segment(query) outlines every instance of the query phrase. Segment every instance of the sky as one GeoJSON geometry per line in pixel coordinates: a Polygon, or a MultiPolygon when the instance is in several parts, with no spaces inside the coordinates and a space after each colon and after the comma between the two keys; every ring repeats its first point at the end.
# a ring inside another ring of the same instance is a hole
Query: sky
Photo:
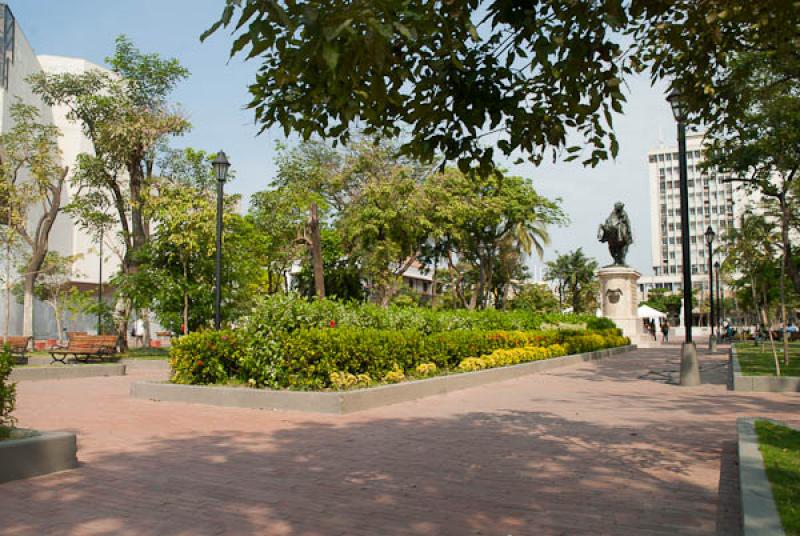
{"type": "MultiPolygon", "coordinates": [[[[278,128],[259,134],[251,111],[245,107],[249,101],[248,85],[253,81],[258,64],[228,57],[232,38],[227,32],[220,31],[201,44],[199,35],[216,20],[224,4],[224,0],[6,0],[31,45],[36,53],[84,58],[100,65],[113,52],[115,36],[125,34],[144,52],[156,52],[166,57],[176,57],[191,73],[191,77],[179,85],[173,96],[193,125],[192,131],[174,142],[177,147],[190,146],[211,151],[224,149],[236,171],[236,178],[226,188],[247,197],[254,192],[267,188],[273,175],[277,141],[286,140],[278,128]]],[[[635,242],[629,251],[628,264],[645,274],[652,273],[650,253],[650,217],[647,151],[664,143],[674,145],[675,125],[665,98],[665,84],[652,87],[646,76],[629,80],[626,90],[628,101],[623,114],[615,119],[615,129],[621,146],[618,157],[595,168],[585,168],[576,162],[547,162],[538,167],[529,164],[515,165],[510,161],[500,163],[515,174],[530,178],[539,193],[552,198],[559,197],[571,221],[569,225],[551,229],[551,244],[545,249],[545,261],[579,247],[598,260],[601,266],[612,263],[607,247],[596,240],[597,227],[607,217],[616,201],[624,202],[631,218],[635,242]]],[[[542,263],[535,258],[530,262],[535,276],[540,271],[542,263]]]]}

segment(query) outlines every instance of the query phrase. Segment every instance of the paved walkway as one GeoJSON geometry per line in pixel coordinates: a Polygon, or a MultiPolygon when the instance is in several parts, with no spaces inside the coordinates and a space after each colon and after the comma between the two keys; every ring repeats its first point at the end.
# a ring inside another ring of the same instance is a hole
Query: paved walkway
{"type": "Polygon", "coordinates": [[[724,356],[701,358],[709,384],[689,389],[663,383],[678,366],[678,347],[642,350],[598,362],[348,416],[323,416],[132,400],[127,397],[129,382],[153,376],[154,372],[136,372],[130,377],[21,383],[17,407],[20,425],[44,429],[66,429],[78,432],[80,469],[0,486],[0,534],[61,534],[180,535],[219,534],[310,535],[381,535],[698,534],[738,534],[738,516],[735,417],[745,415],[761,415],[797,421],[799,394],[735,394],[724,390],[724,356]]]}

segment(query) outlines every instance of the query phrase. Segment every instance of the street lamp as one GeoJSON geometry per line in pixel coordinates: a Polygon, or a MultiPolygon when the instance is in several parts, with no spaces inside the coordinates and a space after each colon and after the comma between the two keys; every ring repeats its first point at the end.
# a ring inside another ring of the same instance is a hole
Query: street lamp
{"type": "Polygon", "coordinates": [[[667,98],[672,109],[673,115],[677,123],[678,137],[679,160],[681,230],[684,316],[685,340],[682,346],[681,355],[680,384],[684,386],[700,385],[700,376],[696,348],[692,338],[692,294],[689,215],[688,198],[688,176],[686,146],[686,123],[688,115],[687,105],[683,96],[674,86],[667,98]]]}
{"type": "Polygon", "coordinates": [[[705,232],[705,236],[708,247],[708,264],[709,286],[709,301],[710,305],[709,310],[709,326],[710,330],[709,345],[709,351],[716,351],[717,342],[714,330],[715,322],[714,286],[713,257],[713,242],[716,234],[710,224],[705,232]]]}
{"type": "Polygon", "coordinates": [[[717,332],[720,337],[721,335],[722,313],[722,300],[721,296],[720,275],[720,265],[719,261],[715,261],[714,265],[716,281],[716,288],[717,310],[717,332]]]}
{"type": "Polygon", "coordinates": [[[212,163],[217,180],[217,209],[216,242],[215,288],[214,311],[214,324],[215,330],[219,330],[221,326],[221,279],[222,245],[223,207],[223,188],[230,165],[224,151],[220,150],[212,163]]]}
{"type": "Polygon", "coordinates": [[[99,273],[98,284],[97,307],[97,334],[102,336],[102,323],[103,301],[103,252],[104,230],[104,226],[101,224],[99,232],[99,273]]]}

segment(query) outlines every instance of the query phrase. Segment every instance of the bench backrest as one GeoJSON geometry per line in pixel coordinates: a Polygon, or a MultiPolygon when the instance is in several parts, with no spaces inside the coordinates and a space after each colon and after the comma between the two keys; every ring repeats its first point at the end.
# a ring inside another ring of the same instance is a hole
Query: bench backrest
{"type": "Polygon", "coordinates": [[[117,335],[75,335],[70,337],[67,350],[91,353],[96,352],[115,353],[117,344],[117,335]]]}
{"type": "Polygon", "coordinates": [[[72,332],[68,331],[67,334],[67,338],[70,339],[77,336],[88,336],[88,333],[84,331],[76,331],[72,332]]]}
{"type": "Polygon", "coordinates": [[[2,341],[3,344],[8,344],[12,351],[18,351],[23,350],[27,348],[31,337],[17,336],[10,336],[6,338],[3,336],[2,341]]]}

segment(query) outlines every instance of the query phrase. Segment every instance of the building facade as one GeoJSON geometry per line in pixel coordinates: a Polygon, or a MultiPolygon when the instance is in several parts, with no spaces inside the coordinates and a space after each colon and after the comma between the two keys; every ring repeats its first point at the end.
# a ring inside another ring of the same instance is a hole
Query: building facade
{"type": "MultiPolygon", "coordinates": [[[[0,132],[8,132],[12,127],[11,106],[18,101],[39,108],[41,122],[54,124],[60,129],[59,145],[63,166],[70,168],[67,184],[62,194],[61,207],[68,205],[77,192],[70,178],[74,171],[76,159],[79,154],[93,152],[92,144],[83,133],[80,125],[67,119],[67,110],[62,106],[50,107],[33,93],[26,78],[35,73],[79,73],[102,68],[83,59],[52,56],[37,56],[8,5],[0,4],[1,22],[0,51],[0,132]]],[[[99,236],[82,228],[67,214],[62,211],[55,221],[49,239],[49,249],[62,255],[75,257],[73,284],[84,290],[96,290],[100,282],[99,236]]],[[[34,339],[48,339],[57,337],[55,318],[49,307],[37,301],[34,306],[34,339]]],[[[14,296],[8,308],[5,299],[0,300],[0,325],[8,319],[9,335],[22,335],[22,305],[14,296]]],[[[103,273],[103,284],[107,284],[110,275],[118,271],[120,263],[116,254],[115,231],[110,231],[104,240],[103,273]]],[[[67,327],[70,331],[91,331],[97,328],[93,318],[76,318],[69,320],[67,327]]],[[[21,258],[3,258],[3,263],[10,263],[11,273],[17,272],[21,258]]],[[[30,212],[30,222],[37,220],[39,215],[33,207],[30,212]]],[[[0,159],[4,155],[0,147],[0,159]]],[[[4,265],[1,272],[7,273],[4,265]]],[[[24,249],[18,255],[25,255],[24,249]]],[[[0,329],[5,330],[5,324],[0,329]]]]}
{"type": "MultiPolygon", "coordinates": [[[[701,296],[709,292],[709,253],[705,235],[706,229],[710,226],[716,233],[714,261],[722,261],[722,257],[715,252],[726,231],[738,226],[742,211],[755,205],[753,197],[737,188],[735,184],[727,181],[724,174],[708,173],[703,170],[703,133],[687,134],[687,148],[690,243],[692,282],[693,287],[700,290],[701,296]]],[[[682,290],[682,240],[680,202],[679,159],[677,146],[662,146],[648,153],[651,219],[651,252],[653,275],[640,278],[640,299],[646,300],[649,291],[654,288],[664,288],[670,291],[682,290]]]]}

